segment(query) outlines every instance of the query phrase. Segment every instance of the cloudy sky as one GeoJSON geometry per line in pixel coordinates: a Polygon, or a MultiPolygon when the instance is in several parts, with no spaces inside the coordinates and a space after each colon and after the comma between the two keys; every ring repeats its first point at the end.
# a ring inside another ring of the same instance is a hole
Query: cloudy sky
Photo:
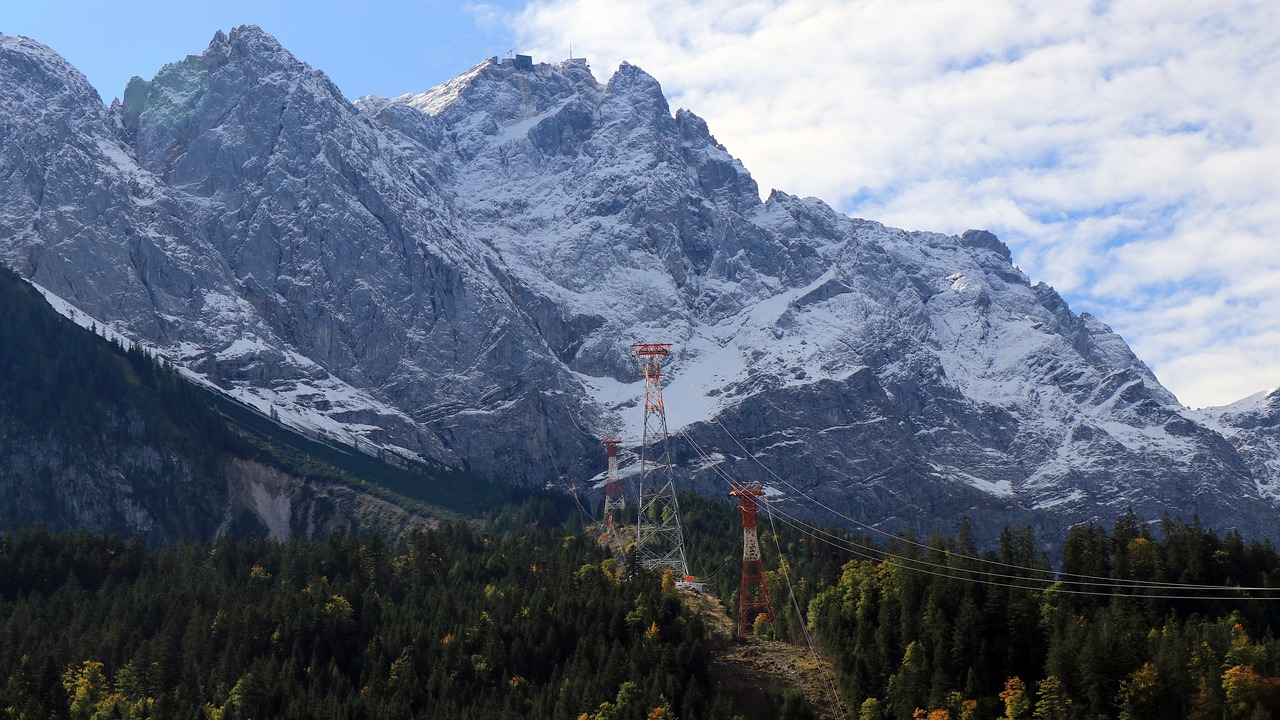
{"type": "Polygon", "coordinates": [[[1191,407],[1222,404],[1280,385],[1280,2],[1152,0],[1021,2],[999,0],[552,0],[461,5],[447,2],[225,2],[190,11],[186,3],[6,0],[0,31],[32,35],[69,57],[109,100],[133,74],[151,76],[163,63],[202,49],[215,29],[253,21],[274,34],[299,57],[327,72],[349,97],[419,91],[512,48],[547,61],[586,56],[602,82],[625,59],[659,78],[672,104],[703,115],[720,142],[743,160],[763,188],[820,197],[844,212],[901,227],[955,233],[970,228],[991,229],[1010,245],[1015,263],[1032,278],[1055,286],[1078,312],[1091,311],[1123,335],[1166,385],[1191,407]]]}

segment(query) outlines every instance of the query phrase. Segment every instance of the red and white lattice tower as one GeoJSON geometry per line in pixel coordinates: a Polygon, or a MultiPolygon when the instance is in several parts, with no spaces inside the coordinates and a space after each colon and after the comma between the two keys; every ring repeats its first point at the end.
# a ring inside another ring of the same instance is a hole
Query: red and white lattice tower
{"type": "Polygon", "coordinates": [[[670,353],[670,343],[636,343],[631,346],[645,380],[644,424],[638,497],[637,532],[637,556],[643,567],[671,570],[679,581],[689,578],[674,483],[664,405],[661,389],[661,363],[670,353]]]}
{"type": "Polygon", "coordinates": [[[625,507],[625,498],[618,465],[618,451],[622,440],[617,437],[608,437],[601,440],[608,457],[608,469],[605,487],[605,498],[603,516],[603,528],[606,534],[611,536],[621,522],[621,512],[625,507]]]}
{"type": "Polygon", "coordinates": [[[739,596],[738,635],[745,636],[752,630],[755,618],[761,610],[771,624],[774,617],[767,580],[764,571],[757,534],[757,514],[758,506],[756,498],[765,494],[759,482],[746,483],[734,483],[730,495],[738,498],[742,521],[744,542],[741,583],[739,596]]]}

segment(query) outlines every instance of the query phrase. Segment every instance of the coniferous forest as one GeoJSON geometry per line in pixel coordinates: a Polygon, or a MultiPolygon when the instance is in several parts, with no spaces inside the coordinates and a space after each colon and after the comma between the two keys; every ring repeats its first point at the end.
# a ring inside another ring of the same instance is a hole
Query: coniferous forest
{"type": "MultiPolygon", "coordinates": [[[[193,494],[223,492],[219,469],[229,455],[247,455],[307,478],[341,482],[457,520],[392,541],[377,532],[282,542],[242,536],[182,545],[35,527],[43,518],[10,494],[0,500],[13,524],[0,539],[0,718],[569,718],[573,719],[831,717],[938,720],[1112,718],[1280,719],[1280,557],[1273,546],[1168,517],[1151,524],[1128,513],[1109,526],[1082,526],[1042,544],[1027,529],[1005,528],[996,548],[978,548],[970,536],[870,538],[763,514],[760,536],[775,612],[773,624],[756,623],[758,634],[822,654],[845,707],[814,707],[767,670],[747,672],[762,688],[749,697],[717,675],[717,660],[731,641],[685,603],[671,581],[612,557],[588,531],[589,513],[554,495],[510,500],[481,479],[390,466],[302,438],[194,387],[143,351],[110,344],[56,316],[27,285],[0,269],[0,448],[10,453],[41,440],[76,451],[86,467],[132,442],[162,449],[194,469],[184,495],[161,492],[173,482],[160,470],[132,477],[183,536],[208,518],[190,518],[193,494]]],[[[736,509],[724,500],[687,495],[679,499],[689,558],[730,616],[736,611],[742,540],[736,509]]]]}
{"type": "MultiPolygon", "coordinates": [[[[109,341],[57,314],[34,288],[8,269],[0,266],[0,531],[37,523],[58,529],[91,529],[126,536],[143,527],[147,545],[216,537],[229,503],[228,464],[244,460],[310,482],[338,484],[377,497],[424,517],[473,517],[499,504],[507,492],[489,480],[429,462],[400,458],[393,464],[341,444],[305,436],[254,410],[187,380],[178,370],[138,346],[109,341]]],[[[261,522],[242,513],[229,524],[232,535],[261,532],[261,522]]]]}
{"type": "Polygon", "coordinates": [[[555,530],[481,533],[456,524],[412,535],[394,547],[377,534],[282,543],[249,539],[147,550],[139,541],[32,530],[0,543],[0,678],[0,715],[16,718],[444,718],[609,717],[730,717],[727,698],[717,696],[709,681],[707,629],[683,608],[671,583],[620,565],[584,537],[555,530]]]}
{"type": "MultiPolygon", "coordinates": [[[[670,581],[613,559],[557,505],[544,498],[509,507],[479,529],[459,523],[413,534],[395,545],[376,534],[284,542],[244,539],[149,549],[134,540],[29,529],[0,544],[0,718],[518,717],[599,719],[652,718],[813,717],[814,710],[772,686],[766,715],[736,706],[712,673],[714,655],[727,643],[686,607],[670,581]]],[[[1271,587],[1280,565],[1275,548],[1170,519],[1151,526],[1129,514],[1109,529],[1093,526],[1073,529],[1055,570],[1028,530],[1005,530],[998,548],[985,552],[961,536],[920,541],[904,536],[879,547],[867,539],[788,526],[762,532],[778,620],[760,634],[803,645],[807,635],[832,663],[848,716],[863,719],[1263,718],[1280,716],[1280,608],[1265,590],[1222,591],[1221,586],[1271,587]]],[[[733,508],[720,501],[688,497],[683,501],[692,527],[730,526],[733,508]]],[[[733,570],[715,573],[722,602],[736,604],[733,570]]],[[[732,538],[703,536],[703,553],[732,552],[732,538]]]]}
{"type": "Polygon", "coordinates": [[[1076,527],[1068,536],[1060,565],[1054,571],[1028,531],[1004,530],[997,551],[982,553],[962,537],[914,543],[899,539],[888,544],[889,557],[849,561],[837,580],[826,582],[808,606],[808,618],[834,662],[853,715],[860,718],[1034,718],[1038,720],[1077,718],[1255,718],[1280,716],[1280,646],[1273,636],[1280,623],[1280,592],[1223,590],[1229,587],[1275,588],[1280,559],[1271,543],[1246,543],[1235,533],[1223,539],[1196,524],[1167,518],[1153,528],[1129,513],[1119,518],[1110,532],[1099,526],[1076,527]]]}

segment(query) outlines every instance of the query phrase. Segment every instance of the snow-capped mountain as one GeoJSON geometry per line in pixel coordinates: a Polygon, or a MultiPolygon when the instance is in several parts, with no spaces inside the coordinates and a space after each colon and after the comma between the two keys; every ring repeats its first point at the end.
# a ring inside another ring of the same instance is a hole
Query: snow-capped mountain
{"type": "Polygon", "coordinates": [[[981,230],[954,236],[901,231],[839,214],[820,201],[773,191],[765,202],[747,171],[690,111],[671,112],[656,79],[626,63],[602,86],[582,59],[524,67],[494,58],[423,94],[347,101],[323,74],[298,61],[261,29],[243,27],[215,36],[208,49],[130,83],[121,102],[106,108],[80,74],[46,48],[24,38],[0,37],[0,108],[5,136],[0,158],[0,253],[7,264],[55,294],[292,425],[373,446],[403,449],[515,483],[594,483],[605,462],[596,438],[617,433],[638,445],[642,386],[628,350],[632,342],[671,342],[665,401],[682,483],[711,493],[724,491],[723,474],[764,481],[797,513],[835,521],[820,505],[885,529],[953,524],[966,514],[990,525],[1027,521],[1051,532],[1086,519],[1108,520],[1128,505],[1147,517],[1198,514],[1209,525],[1271,535],[1276,467],[1232,435],[1234,415],[1210,418],[1187,412],[1106,324],[1072,312],[1052,288],[1028,281],[999,239],[981,230]]]}
{"type": "Polygon", "coordinates": [[[1259,493],[1275,502],[1280,502],[1280,387],[1267,392],[1262,392],[1223,407],[1205,409],[1188,414],[1203,425],[1220,433],[1235,446],[1252,471],[1259,493]]]}

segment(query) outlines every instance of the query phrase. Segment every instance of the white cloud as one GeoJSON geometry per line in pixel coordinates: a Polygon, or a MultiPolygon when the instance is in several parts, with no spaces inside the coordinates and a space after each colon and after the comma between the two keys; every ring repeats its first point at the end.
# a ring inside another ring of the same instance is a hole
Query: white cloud
{"type": "Polygon", "coordinates": [[[1106,0],[1039,3],[1000,0],[536,0],[509,21],[522,37],[521,47],[541,57],[586,56],[603,77],[626,59],[659,78],[672,102],[705,117],[716,137],[745,162],[763,187],[821,197],[845,212],[909,228],[957,232],[974,226],[994,230],[1010,245],[1020,268],[1062,290],[1077,311],[1092,310],[1127,337],[1173,392],[1190,405],[1221,404],[1280,383],[1280,247],[1280,7],[1271,0],[1106,0]]]}

